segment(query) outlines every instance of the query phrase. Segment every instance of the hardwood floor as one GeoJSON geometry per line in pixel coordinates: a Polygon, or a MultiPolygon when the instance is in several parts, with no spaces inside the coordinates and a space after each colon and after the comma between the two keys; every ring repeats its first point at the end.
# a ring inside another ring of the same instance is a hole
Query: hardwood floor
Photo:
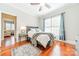
{"type": "MultiPolygon", "coordinates": [[[[42,50],[42,53],[38,56],[76,56],[79,55],[75,53],[76,51],[75,50],[75,46],[70,44],[59,41],[57,41],[55,40],[53,44],[52,45],[52,46],[45,48],[47,49],[42,50]]],[[[23,41],[18,43],[17,43],[14,45],[8,47],[4,47],[0,48],[2,51],[0,53],[1,56],[11,56],[11,49],[14,48],[21,46],[25,44],[27,44],[31,42],[23,41]]]]}

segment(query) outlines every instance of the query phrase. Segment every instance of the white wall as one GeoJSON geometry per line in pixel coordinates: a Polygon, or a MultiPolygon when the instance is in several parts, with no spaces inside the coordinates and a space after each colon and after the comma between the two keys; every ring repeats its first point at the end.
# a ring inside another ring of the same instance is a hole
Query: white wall
{"type": "Polygon", "coordinates": [[[44,15],[39,18],[40,19],[39,26],[42,30],[43,28],[43,21],[42,23],[43,20],[41,19],[46,18],[52,16],[54,16],[63,12],[65,12],[64,17],[65,17],[64,22],[65,20],[65,27],[66,37],[66,41],[72,44],[75,44],[75,40],[77,35],[79,35],[79,25],[78,27],[79,23],[79,4],[69,4],[61,8],[51,12],[48,14],[44,15]],[[41,24],[41,25],[40,26],[40,24],[41,24]]]}
{"type": "MultiPolygon", "coordinates": [[[[11,14],[17,16],[17,35],[20,31],[20,27],[23,26],[38,26],[38,22],[37,17],[30,15],[19,10],[7,5],[8,4],[0,4],[0,11],[4,12],[5,13],[11,14]]],[[[26,9],[25,11],[27,11],[26,9]]]]}
{"type": "Polygon", "coordinates": [[[1,35],[2,37],[1,32],[1,11],[0,14],[0,48],[1,46],[1,35]]]}

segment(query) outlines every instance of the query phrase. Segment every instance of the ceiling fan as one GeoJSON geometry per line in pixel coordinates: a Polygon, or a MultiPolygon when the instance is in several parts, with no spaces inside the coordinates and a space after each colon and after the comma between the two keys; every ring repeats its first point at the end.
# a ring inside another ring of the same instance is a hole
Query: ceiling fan
{"type": "Polygon", "coordinates": [[[45,7],[49,9],[50,8],[52,7],[47,3],[44,3],[43,5],[40,3],[31,3],[29,4],[33,6],[34,5],[39,5],[40,6],[38,12],[39,10],[39,12],[43,10],[43,7],[45,7]]]}

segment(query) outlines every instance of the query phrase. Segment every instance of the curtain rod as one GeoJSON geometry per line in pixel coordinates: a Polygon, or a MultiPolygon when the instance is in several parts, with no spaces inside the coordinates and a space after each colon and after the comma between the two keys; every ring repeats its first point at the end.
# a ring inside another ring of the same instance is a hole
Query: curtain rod
{"type": "Polygon", "coordinates": [[[53,15],[46,17],[42,18],[44,19],[54,17],[60,14],[65,14],[67,12],[63,12],[53,15]]]}

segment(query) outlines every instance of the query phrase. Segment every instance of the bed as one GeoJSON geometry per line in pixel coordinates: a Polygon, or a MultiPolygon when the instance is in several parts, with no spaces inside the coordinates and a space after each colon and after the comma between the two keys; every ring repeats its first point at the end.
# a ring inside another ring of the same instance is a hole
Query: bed
{"type": "Polygon", "coordinates": [[[34,46],[40,45],[44,48],[48,47],[46,46],[51,46],[52,43],[54,39],[54,37],[52,33],[47,33],[42,31],[37,27],[31,26],[27,26],[27,31],[26,31],[28,35],[27,40],[31,41],[34,46]]]}

